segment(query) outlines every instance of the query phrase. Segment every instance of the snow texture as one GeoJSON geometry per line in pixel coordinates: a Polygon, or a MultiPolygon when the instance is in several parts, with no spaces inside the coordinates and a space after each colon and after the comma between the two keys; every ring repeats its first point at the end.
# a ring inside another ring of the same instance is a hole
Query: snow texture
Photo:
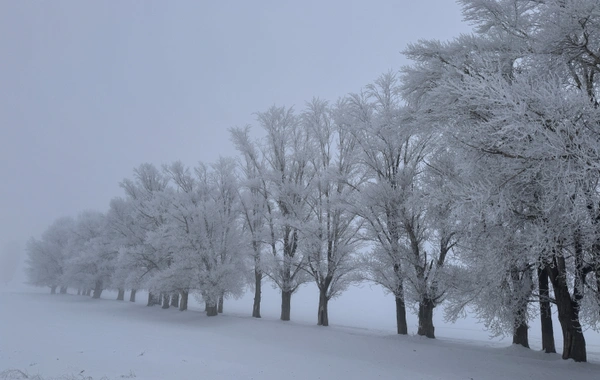
{"type": "MultiPolygon", "coordinates": [[[[392,314],[386,308],[372,309],[371,328],[344,327],[338,326],[325,328],[312,325],[313,317],[298,311],[299,322],[282,322],[277,320],[277,304],[266,304],[263,313],[267,318],[257,319],[246,316],[251,309],[251,295],[236,301],[226,301],[226,314],[215,318],[206,317],[195,304],[188,312],[180,312],[174,308],[163,310],[158,307],[148,308],[142,302],[134,303],[72,295],[54,295],[31,292],[0,292],[0,378],[79,379],[201,379],[489,379],[595,379],[600,371],[600,340],[596,334],[587,334],[590,363],[578,363],[562,360],[558,354],[545,354],[536,350],[537,340],[532,338],[533,351],[506,342],[488,341],[472,320],[461,329],[440,325],[437,331],[440,339],[434,340],[413,336],[398,336],[393,333],[393,320],[388,326],[376,325],[382,313],[392,314]]],[[[294,306],[300,306],[316,290],[303,288],[298,294],[294,306]]],[[[351,304],[337,298],[332,305],[332,314],[349,309],[351,304]]],[[[350,314],[338,319],[361,325],[360,319],[368,320],[364,313],[355,313],[354,320],[350,314]]],[[[366,289],[350,289],[354,297],[368,291],[375,299],[380,292],[366,289]]],[[[266,297],[276,302],[276,291],[265,288],[266,297]]],[[[113,297],[112,293],[106,292],[103,297],[113,297]]]]}

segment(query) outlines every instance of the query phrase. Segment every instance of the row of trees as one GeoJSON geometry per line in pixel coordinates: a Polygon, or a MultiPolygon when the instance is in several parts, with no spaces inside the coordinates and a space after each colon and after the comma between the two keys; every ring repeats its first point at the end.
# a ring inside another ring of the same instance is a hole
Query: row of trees
{"type": "Polygon", "coordinates": [[[600,5],[595,0],[463,0],[464,17],[475,24],[475,32],[447,42],[421,41],[408,47],[404,53],[415,63],[403,69],[400,77],[388,72],[358,93],[348,95],[333,104],[314,98],[299,114],[286,107],[272,107],[256,116],[264,137],[253,140],[249,127],[230,130],[239,157],[189,169],[177,161],[160,169],[146,163],[121,183],[126,197],[113,199],[107,213],[85,212],[76,219],[59,219],[39,238],[28,244],[30,282],[65,291],[67,286],[93,290],[97,298],[104,288],[118,289],[121,300],[125,289],[149,289],[149,303],[178,304],[184,311],[190,292],[205,301],[208,316],[217,314],[225,297],[240,295],[249,284],[255,294],[252,316],[260,317],[261,288],[266,277],[282,291],[281,320],[290,320],[292,294],[304,283],[314,280],[319,290],[317,324],[328,326],[328,302],[358,280],[378,283],[395,296],[398,334],[407,334],[406,309],[414,306],[419,320],[418,334],[434,338],[433,311],[443,301],[447,318],[456,319],[470,309],[496,334],[513,334],[513,342],[528,347],[528,320],[541,317],[544,351],[555,352],[551,310],[556,306],[563,336],[563,359],[587,360],[582,324],[595,326],[600,318],[600,119],[597,74],[600,70],[600,5]]]}

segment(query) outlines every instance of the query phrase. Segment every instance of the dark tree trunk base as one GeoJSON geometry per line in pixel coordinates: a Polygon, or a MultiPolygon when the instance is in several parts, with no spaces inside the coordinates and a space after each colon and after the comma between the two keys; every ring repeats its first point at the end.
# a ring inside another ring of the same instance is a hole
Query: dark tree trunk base
{"type": "Polygon", "coordinates": [[[153,306],[158,304],[158,297],[154,294],[151,292],[149,292],[148,295],[148,299],[147,306],[153,306]]]}
{"type": "Polygon", "coordinates": [[[425,336],[428,338],[435,339],[435,328],[433,322],[433,313],[435,306],[434,302],[430,299],[426,298],[419,303],[418,321],[419,325],[417,334],[421,336],[425,336]]]}
{"type": "Polygon", "coordinates": [[[118,289],[118,291],[117,300],[122,301],[124,300],[125,290],[123,289],[118,289]]]}
{"type": "Polygon", "coordinates": [[[397,330],[397,334],[407,335],[408,333],[407,323],[406,316],[406,309],[405,304],[402,298],[397,297],[395,298],[396,308],[396,316],[397,330]]]}
{"type": "Polygon", "coordinates": [[[545,353],[556,353],[552,316],[551,305],[549,301],[549,289],[548,274],[546,270],[538,268],[538,282],[540,297],[540,317],[542,337],[542,348],[545,353]]]}
{"type": "Polygon", "coordinates": [[[173,293],[171,296],[171,306],[174,307],[178,308],[179,306],[179,293],[173,293]]]}
{"type": "Polygon", "coordinates": [[[179,310],[182,311],[183,311],[187,310],[188,304],[188,299],[189,293],[186,291],[181,291],[180,294],[179,310]]]}
{"type": "Polygon", "coordinates": [[[92,298],[97,299],[99,299],[103,290],[101,281],[97,281],[94,289],[92,298]]]}
{"type": "Polygon", "coordinates": [[[170,306],[170,298],[168,294],[164,293],[162,296],[162,309],[168,309],[170,306]]]}
{"type": "Polygon", "coordinates": [[[281,314],[280,319],[283,321],[288,321],[290,320],[291,312],[291,302],[292,292],[290,291],[282,291],[282,295],[281,314]]]}
{"type": "Polygon", "coordinates": [[[60,294],[66,294],[67,292],[67,287],[60,287],[60,294]]]}
{"type": "Polygon", "coordinates": [[[257,318],[261,318],[260,306],[261,302],[261,298],[262,276],[262,272],[258,270],[255,269],[255,289],[253,306],[252,317],[257,318]]]}
{"type": "Polygon", "coordinates": [[[130,296],[129,301],[131,302],[135,302],[136,300],[136,294],[137,290],[135,289],[131,289],[130,294],[130,296]]]}
{"type": "Polygon", "coordinates": [[[217,309],[218,313],[223,313],[223,309],[224,297],[222,296],[220,296],[218,302],[217,309]]]}
{"type": "Polygon", "coordinates": [[[206,315],[210,317],[211,316],[218,316],[217,305],[215,304],[211,305],[207,305],[206,311],[206,315]]]}
{"type": "Polygon", "coordinates": [[[518,345],[520,345],[526,348],[529,348],[528,337],[528,327],[526,323],[524,322],[520,322],[520,324],[515,329],[513,333],[513,339],[512,343],[518,345]]]}
{"type": "Polygon", "coordinates": [[[318,321],[317,325],[322,326],[329,326],[328,317],[328,302],[329,300],[326,295],[326,290],[324,290],[320,289],[319,294],[318,317],[318,321]]]}
{"type": "Polygon", "coordinates": [[[56,288],[58,287],[54,286],[51,286],[50,289],[50,293],[52,294],[56,294],[56,288]]]}
{"type": "MultiPolygon", "coordinates": [[[[554,265],[552,268],[546,267],[553,286],[558,312],[558,317],[563,333],[563,348],[562,359],[572,359],[577,362],[587,362],[586,344],[579,320],[579,315],[576,303],[572,298],[565,280],[565,276],[557,270],[558,265],[554,265]]],[[[564,267],[564,259],[559,258],[563,260],[561,267],[564,267]]]]}

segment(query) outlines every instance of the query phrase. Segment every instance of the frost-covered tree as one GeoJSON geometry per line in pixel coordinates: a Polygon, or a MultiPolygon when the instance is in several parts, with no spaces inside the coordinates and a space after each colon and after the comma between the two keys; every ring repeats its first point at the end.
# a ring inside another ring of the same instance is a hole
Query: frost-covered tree
{"type": "Polygon", "coordinates": [[[74,287],[86,289],[93,289],[93,298],[100,298],[102,291],[109,286],[110,277],[114,270],[118,251],[109,244],[109,238],[107,234],[105,217],[102,213],[95,211],[84,211],[77,218],[69,240],[67,251],[66,268],[63,275],[64,282],[74,287]]]}
{"type": "Polygon", "coordinates": [[[193,173],[178,162],[166,167],[165,172],[170,178],[175,187],[166,189],[162,194],[169,206],[164,216],[164,223],[148,239],[150,244],[162,252],[169,252],[169,265],[158,272],[154,277],[154,283],[165,292],[181,292],[183,302],[187,302],[187,294],[192,290],[207,303],[206,315],[213,316],[222,310],[223,298],[228,295],[239,295],[243,288],[245,271],[245,252],[242,246],[242,239],[237,180],[235,176],[235,162],[230,159],[221,159],[211,166],[200,164],[193,173]]]}
{"type": "Polygon", "coordinates": [[[306,202],[311,175],[309,160],[312,154],[308,132],[300,125],[299,120],[291,108],[277,107],[273,106],[268,110],[258,114],[258,121],[266,135],[260,142],[244,144],[236,143],[236,146],[244,156],[248,156],[250,148],[259,152],[261,157],[253,162],[265,185],[268,196],[265,219],[267,227],[266,239],[265,243],[268,247],[269,254],[265,256],[264,264],[267,269],[267,274],[281,291],[282,299],[281,320],[290,320],[292,294],[307,280],[303,267],[305,261],[299,249],[301,228],[308,216],[306,202]]]}
{"type": "Polygon", "coordinates": [[[63,281],[63,277],[66,267],[67,248],[75,225],[74,219],[69,217],[64,217],[56,220],[45,230],[40,239],[31,238],[28,242],[26,248],[28,258],[27,262],[28,266],[27,270],[28,282],[37,286],[46,286],[50,287],[52,295],[56,292],[56,288],[60,286],[62,292],[66,292],[66,285],[63,281]]]}
{"type": "Polygon", "coordinates": [[[342,103],[332,110],[325,100],[313,99],[307,106],[301,117],[301,125],[307,132],[314,153],[308,163],[312,172],[308,195],[305,200],[308,211],[307,221],[303,224],[300,232],[301,240],[301,250],[306,261],[306,270],[314,280],[319,290],[319,299],[317,325],[328,326],[328,301],[342,293],[356,278],[356,254],[359,247],[361,223],[353,205],[358,199],[357,191],[363,179],[358,160],[358,143],[344,121],[343,115],[339,115],[336,123],[334,113],[342,114],[346,104],[342,103]]]}
{"type": "MultiPolygon", "coordinates": [[[[121,182],[121,186],[125,191],[129,204],[133,211],[132,215],[136,225],[136,232],[139,238],[135,244],[123,247],[119,251],[119,265],[129,271],[128,282],[132,288],[136,287],[140,284],[144,287],[149,288],[153,287],[152,276],[169,265],[169,256],[163,252],[158,251],[156,247],[148,243],[148,236],[155,232],[164,222],[164,217],[167,207],[167,202],[161,195],[168,185],[168,179],[154,165],[145,163],[134,169],[133,179],[125,179],[121,182]]],[[[149,289],[148,302],[149,307],[159,302],[154,293],[156,289],[149,289]]]]}
{"type": "Polygon", "coordinates": [[[265,277],[265,267],[264,260],[265,250],[268,246],[266,242],[270,240],[267,227],[272,225],[273,206],[269,201],[267,182],[265,174],[265,163],[257,148],[251,141],[249,134],[250,128],[234,128],[230,130],[232,140],[238,150],[243,156],[240,166],[242,175],[240,182],[241,187],[239,194],[241,212],[244,223],[243,230],[249,245],[249,250],[253,264],[254,280],[253,285],[254,295],[252,317],[261,318],[262,281],[265,277]]]}
{"type": "Polygon", "coordinates": [[[135,271],[140,269],[127,264],[131,263],[127,260],[128,256],[121,254],[126,250],[144,243],[145,235],[145,231],[142,227],[139,222],[136,222],[133,205],[132,201],[117,197],[110,200],[109,209],[106,215],[106,227],[110,245],[112,250],[118,253],[115,259],[114,270],[112,274],[110,282],[113,286],[121,291],[126,288],[130,288],[130,293],[129,302],[135,302],[137,290],[141,287],[140,279],[141,273],[135,271]]]}
{"type": "Polygon", "coordinates": [[[506,234],[515,234],[520,230],[527,231],[529,240],[525,254],[530,264],[538,265],[549,275],[563,332],[563,358],[586,361],[585,343],[579,319],[582,304],[593,304],[598,290],[598,251],[593,248],[598,236],[597,221],[599,119],[597,93],[600,11],[596,1],[586,1],[464,0],[464,16],[475,25],[475,34],[459,37],[450,42],[422,41],[408,47],[405,54],[416,63],[404,72],[405,98],[417,109],[420,119],[443,130],[464,153],[466,170],[482,174],[464,189],[464,202],[465,220],[494,219],[497,225],[508,223],[506,234]],[[472,159],[478,155],[486,159],[472,159]]]}
{"type": "Polygon", "coordinates": [[[398,334],[407,334],[406,313],[406,303],[408,294],[421,305],[419,334],[433,337],[432,311],[441,295],[431,286],[435,281],[437,265],[443,266],[444,255],[437,256],[426,251],[428,228],[425,218],[426,202],[421,178],[428,149],[429,134],[414,123],[410,114],[401,104],[398,79],[393,73],[383,75],[359,94],[350,95],[349,101],[349,127],[360,147],[361,159],[367,178],[367,183],[362,188],[357,207],[358,212],[365,222],[366,238],[373,243],[373,250],[363,258],[364,273],[368,279],[381,285],[395,296],[396,304],[397,330],[398,334]],[[407,284],[411,287],[409,294],[406,288],[407,284]]]}

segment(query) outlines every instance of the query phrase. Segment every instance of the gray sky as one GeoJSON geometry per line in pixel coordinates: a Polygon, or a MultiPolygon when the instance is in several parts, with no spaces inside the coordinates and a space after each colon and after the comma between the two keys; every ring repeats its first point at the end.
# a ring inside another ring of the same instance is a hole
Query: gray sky
{"type": "Polygon", "coordinates": [[[460,7],[451,0],[389,1],[270,1],[0,1],[0,246],[39,235],[56,218],[89,209],[106,210],[110,198],[123,194],[117,183],[132,174],[132,169],[145,161],[159,165],[180,159],[187,165],[235,154],[226,129],[254,123],[254,112],[266,110],[270,105],[295,105],[298,110],[315,95],[332,101],[365,85],[389,69],[396,70],[407,63],[399,52],[410,42],[420,39],[449,39],[470,28],[461,21],[460,7]]]}

